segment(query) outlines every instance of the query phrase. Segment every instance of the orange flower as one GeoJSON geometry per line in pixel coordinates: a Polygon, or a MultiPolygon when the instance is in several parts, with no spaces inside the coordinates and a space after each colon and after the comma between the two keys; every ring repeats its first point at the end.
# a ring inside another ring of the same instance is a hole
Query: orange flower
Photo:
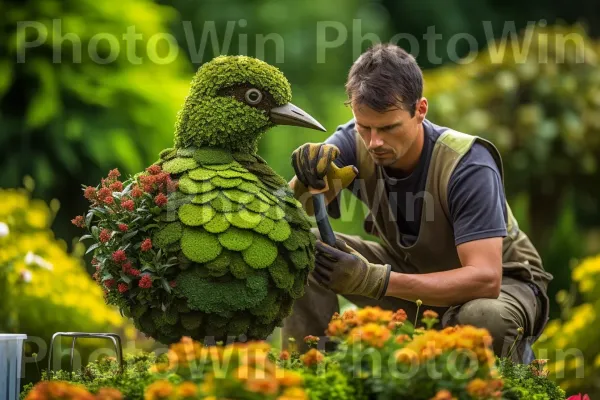
{"type": "Polygon", "coordinates": [[[346,310],[342,315],[342,321],[343,321],[348,325],[358,325],[359,323],[358,319],[357,318],[357,314],[355,310],[346,310]]]}
{"type": "Polygon", "coordinates": [[[374,322],[383,322],[387,323],[392,320],[393,312],[386,310],[384,310],[379,307],[372,307],[368,306],[357,311],[356,316],[357,319],[360,324],[364,324],[374,322]]]}
{"type": "Polygon", "coordinates": [[[409,348],[406,347],[396,351],[395,356],[397,361],[403,363],[407,364],[411,364],[415,362],[418,362],[419,357],[415,351],[409,348]]]}
{"type": "Polygon", "coordinates": [[[327,329],[326,333],[328,336],[339,337],[343,336],[346,332],[347,332],[348,328],[345,322],[341,319],[335,319],[330,322],[327,329]]]}
{"type": "Polygon", "coordinates": [[[443,390],[439,390],[434,397],[429,400],[456,400],[456,397],[453,397],[451,392],[445,389],[441,389],[443,390]]]}
{"type": "Polygon", "coordinates": [[[95,400],[120,400],[124,399],[122,394],[119,390],[112,388],[101,388],[97,393],[95,398],[97,399],[95,400]]]}
{"type": "Polygon", "coordinates": [[[321,352],[314,348],[312,348],[307,352],[303,355],[301,357],[302,362],[307,366],[310,366],[315,365],[319,363],[323,360],[324,356],[321,352]]]}
{"type": "Polygon", "coordinates": [[[410,336],[406,334],[404,334],[396,336],[395,341],[397,344],[401,344],[411,340],[410,336]]]}
{"type": "Polygon", "coordinates": [[[402,323],[406,321],[407,317],[407,313],[403,309],[399,309],[393,314],[392,319],[392,321],[402,323]]]}
{"type": "Polygon", "coordinates": [[[374,347],[380,348],[384,346],[384,345],[391,336],[390,330],[385,327],[379,325],[375,323],[368,323],[368,324],[354,328],[350,333],[348,340],[350,344],[351,343],[362,342],[374,347]]]}
{"type": "Polygon", "coordinates": [[[279,385],[286,387],[299,386],[303,383],[303,379],[302,375],[294,371],[284,370],[277,370],[276,375],[279,385]]]}
{"type": "Polygon", "coordinates": [[[192,398],[196,396],[198,391],[197,387],[194,383],[190,382],[183,382],[177,389],[177,393],[178,397],[185,398],[192,398]]]}
{"type": "Polygon", "coordinates": [[[278,399],[275,400],[308,400],[308,397],[304,389],[295,387],[293,388],[288,388],[284,391],[282,395],[276,398],[278,399]]]}
{"type": "Polygon", "coordinates": [[[279,359],[283,361],[288,360],[290,359],[290,355],[289,351],[285,350],[284,350],[280,353],[279,358],[279,359]]]}
{"type": "Polygon", "coordinates": [[[423,313],[423,318],[436,319],[439,317],[438,313],[432,310],[425,310],[423,313]]]}
{"type": "Polygon", "coordinates": [[[146,388],[144,396],[144,400],[157,400],[166,399],[172,395],[174,391],[174,389],[171,383],[164,380],[160,380],[153,383],[146,388]]]}
{"type": "Polygon", "coordinates": [[[275,380],[269,377],[263,378],[251,378],[247,380],[245,385],[246,389],[252,392],[256,393],[260,393],[264,395],[272,395],[278,392],[279,388],[279,383],[275,380]]]}
{"type": "Polygon", "coordinates": [[[94,396],[83,387],[65,382],[57,381],[44,381],[35,385],[33,389],[29,393],[26,398],[26,400],[50,400],[54,399],[69,400],[94,400],[94,396]]]}
{"type": "Polygon", "coordinates": [[[495,399],[501,397],[501,390],[503,386],[503,382],[499,379],[495,379],[487,381],[477,378],[469,382],[467,386],[467,391],[473,398],[478,399],[495,399]]]}

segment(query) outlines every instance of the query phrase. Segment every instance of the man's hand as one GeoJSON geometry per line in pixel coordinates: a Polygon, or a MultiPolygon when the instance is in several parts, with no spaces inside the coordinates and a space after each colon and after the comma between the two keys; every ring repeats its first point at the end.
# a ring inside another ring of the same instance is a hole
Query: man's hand
{"type": "Polygon", "coordinates": [[[336,247],[332,247],[318,240],[316,244],[316,257],[314,275],[315,279],[323,286],[339,294],[351,294],[364,296],[376,299],[380,299],[385,295],[391,272],[391,265],[372,264],[358,252],[346,244],[343,240],[336,239],[336,247]]]}
{"type": "Polygon", "coordinates": [[[339,154],[339,149],[333,145],[321,143],[306,143],[295,150],[292,154],[292,163],[295,173],[299,180],[307,187],[315,189],[324,189],[326,184],[324,179],[333,160],[337,158],[339,154]]]}

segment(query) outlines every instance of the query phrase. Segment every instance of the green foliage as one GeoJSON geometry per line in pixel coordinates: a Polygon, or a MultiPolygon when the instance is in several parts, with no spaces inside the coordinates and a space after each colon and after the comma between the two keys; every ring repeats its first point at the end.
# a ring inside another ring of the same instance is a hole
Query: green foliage
{"type": "MultiPolygon", "coordinates": [[[[119,390],[122,394],[124,399],[133,400],[144,400],[144,389],[161,377],[151,372],[151,368],[158,363],[167,361],[164,355],[158,358],[154,353],[144,353],[140,352],[139,354],[128,354],[124,356],[124,370],[122,374],[118,374],[119,365],[114,357],[110,358],[103,358],[97,361],[94,361],[85,366],[81,371],[75,371],[72,375],[66,371],[56,371],[52,376],[52,380],[61,380],[83,385],[92,393],[97,393],[100,388],[114,388],[119,390]]],[[[33,387],[32,383],[23,388],[21,395],[21,400],[25,399],[33,387]]],[[[47,374],[45,370],[42,375],[42,380],[47,380],[47,374]]],[[[177,381],[181,379],[172,374],[171,379],[177,381]]]]}
{"type": "Polygon", "coordinates": [[[231,227],[224,232],[219,235],[219,242],[226,248],[230,250],[237,251],[241,251],[247,249],[252,243],[254,236],[252,232],[248,230],[231,227]]]}
{"type": "Polygon", "coordinates": [[[252,267],[258,269],[266,267],[273,263],[278,253],[278,249],[275,243],[269,239],[262,236],[255,236],[251,245],[246,249],[242,251],[242,255],[245,262],[252,267]]]}
{"type": "MultiPolygon", "coordinates": [[[[198,146],[219,147],[234,151],[253,153],[257,151],[257,144],[261,134],[274,125],[262,109],[248,105],[242,100],[220,93],[220,90],[248,85],[269,94],[276,103],[269,106],[283,105],[291,100],[291,88],[288,81],[277,68],[257,59],[244,56],[220,56],[200,66],[191,84],[190,90],[183,108],[179,113],[176,124],[175,143],[176,147],[198,146]]],[[[268,103],[265,95],[263,103],[268,103]]]]}
{"type": "Polygon", "coordinates": [[[221,253],[222,248],[216,236],[207,232],[191,228],[184,228],[183,235],[181,239],[181,245],[184,255],[191,260],[198,263],[202,263],[210,261],[217,257],[221,253]]]}
{"type": "Polygon", "coordinates": [[[246,310],[255,306],[261,302],[267,294],[268,279],[265,275],[257,274],[248,277],[246,281],[242,280],[233,280],[221,282],[217,285],[210,279],[203,276],[197,267],[182,272],[177,279],[178,286],[175,291],[180,295],[188,299],[188,304],[191,309],[201,311],[205,313],[223,313],[233,311],[246,310]]]}
{"type": "Polygon", "coordinates": [[[311,400],[358,400],[367,398],[359,395],[356,388],[351,385],[351,379],[343,372],[338,364],[326,361],[319,374],[309,369],[303,373],[304,383],[307,394],[311,400]]]}
{"type": "Polygon", "coordinates": [[[179,208],[178,213],[180,221],[184,224],[190,226],[200,226],[205,224],[210,221],[214,217],[216,213],[214,209],[209,205],[205,204],[200,206],[193,204],[184,204],[179,208]]]}
{"type": "Polygon", "coordinates": [[[165,247],[179,241],[183,235],[183,225],[179,222],[173,222],[165,225],[153,235],[153,242],[156,246],[161,247],[165,247]]]}
{"type": "Polygon", "coordinates": [[[173,159],[166,161],[161,165],[164,171],[174,174],[178,174],[197,167],[198,165],[193,158],[178,157],[173,159]]]}
{"type": "Polygon", "coordinates": [[[194,159],[200,163],[204,165],[208,165],[215,164],[217,165],[226,164],[233,162],[233,158],[230,152],[224,149],[213,147],[204,147],[197,150],[194,154],[194,159]]]}
{"type": "Polygon", "coordinates": [[[544,375],[544,373],[535,373],[543,370],[531,365],[514,364],[510,359],[498,359],[497,363],[499,371],[504,381],[503,399],[512,400],[546,400],[565,399],[565,391],[561,389],[558,385],[544,375]]]}

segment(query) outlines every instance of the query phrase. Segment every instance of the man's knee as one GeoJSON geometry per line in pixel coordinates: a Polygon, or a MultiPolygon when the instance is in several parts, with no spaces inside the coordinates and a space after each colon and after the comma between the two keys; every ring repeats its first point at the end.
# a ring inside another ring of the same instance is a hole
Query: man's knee
{"type": "Polygon", "coordinates": [[[512,316],[505,304],[496,299],[477,299],[468,302],[459,307],[452,307],[444,317],[443,321],[444,325],[471,325],[480,328],[486,329],[492,335],[495,350],[500,350],[506,343],[510,343],[517,335],[517,331],[519,324],[518,320],[512,316]]]}

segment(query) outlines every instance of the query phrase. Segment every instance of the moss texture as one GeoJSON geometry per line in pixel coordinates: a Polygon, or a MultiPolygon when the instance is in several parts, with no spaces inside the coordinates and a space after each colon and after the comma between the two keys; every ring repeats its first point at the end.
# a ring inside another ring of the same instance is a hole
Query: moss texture
{"type": "Polygon", "coordinates": [[[272,107],[290,102],[291,96],[289,84],[277,69],[257,60],[242,57],[219,57],[201,67],[194,78],[190,91],[176,123],[175,148],[161,151],[159,163],[178,183],[178,190],[171,193],[165,210],[158,217],[160,229],[152,236],[154,244],[177,257],[179,261],[171,302],[166,311],[133,307],[131,312],[139,329],[160,341],[173,342],[186,335],[202,341],[207,335],[225,341],[227,335],[246,335],[247,339],[265,339],[291,312],[294,300],[302,295],[308,272],[314,267],[314,238],[308,218],[285,181],[256,154],[256,146],[261,134],[272,125],[268,117],[267,108],[250,106],[227,92],[240,87],[255,87],[264,92],[272,107]]]}
{"type": "Polygon", "coordinates": [[[251,106],[231,96],[222,94],[223,89],[231,88],[244,84],[249,85],[269,94],[277,105],[283,105],[291,100],[291,87],[284,75],[277,68],[257,59],[244,56],[220,56],[201,66],[192,81],[190,89],[182,110],[178,114],[175,132],[175,147],[195,146],[200,147],[217,147],[244,153],[256,153],[259,137],[273,125],[264,109],[251,106]]]}

